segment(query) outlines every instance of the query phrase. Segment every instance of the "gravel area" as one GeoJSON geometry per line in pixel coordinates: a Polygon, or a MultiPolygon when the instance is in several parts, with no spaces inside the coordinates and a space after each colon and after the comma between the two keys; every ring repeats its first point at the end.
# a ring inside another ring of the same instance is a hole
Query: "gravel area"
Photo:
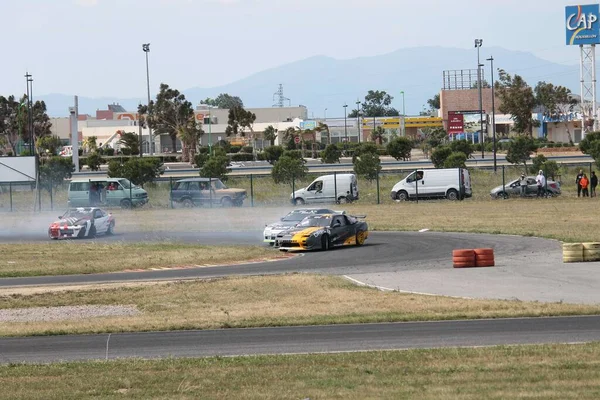
{"type": "Polygon", "coordinates": [[[7,309],[0,310],[0,323],[7,322],[35,322],[50,321],[75,320],[99,317],[126,316],[131,316],[139,314],[137,307],[133,306],[115,306],[93,305],[85,306],[72,306],[50,307],[35,307],[29,308],[7,309]]]}

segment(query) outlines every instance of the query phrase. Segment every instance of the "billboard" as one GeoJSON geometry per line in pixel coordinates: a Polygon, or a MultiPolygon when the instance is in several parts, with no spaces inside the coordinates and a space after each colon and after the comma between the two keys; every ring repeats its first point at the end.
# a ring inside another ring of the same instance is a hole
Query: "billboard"
{"type": "Polygon", "coordinates": [[[13,182],[32,182],[36,181],[36,161],[34,156],[24,156],[22,157],[0,157],[0,182],[4,183],[13,182]]]}
{"type": "Polygon", "coordinates": [[[588,5],[566,6],[565,11],[566,45],[573,45],[600,44],[600,23],[598,20],[600,12],[600,4],[590,4],[588,5]]]}
{"type": "Polygon", "coordinates": [[[464,132],[464,115],[459,113],[449,112],[448,115],[448,128],[447,133],[451,135],[453,134],[460,133],[464,132]]]}

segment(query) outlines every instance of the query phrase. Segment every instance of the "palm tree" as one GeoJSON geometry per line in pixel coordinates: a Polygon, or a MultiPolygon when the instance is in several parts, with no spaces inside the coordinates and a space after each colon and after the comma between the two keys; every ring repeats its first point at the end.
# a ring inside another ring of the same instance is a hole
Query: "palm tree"
{"type": "Polygon", "coordinates": [[[277,135],[277,130],[271,125],[270,125],[265,128],[263,135],[264,140],[268,140],[269,141],[271,146],[273,146],[275,142],[277,135]]]}
{"type": "Polygon", "coordinates": [[[97,151],[97,137],[95,136],[90,136],[85,138],[82,144],[83,148],[84,148],[86,153],[90,153],[96,151],[97,151]]]}
{"type": "Polygon", "coordinates": [[[378,126],[373,131],[371,135],[371,139],[376,143],[378,144],[382,144],[383,142],[385,131],[382,127],[378,126]]]}
{"type": "MultiPolygon", "coordinates": [[[[318,132],[327,132],[328,145],[329,144],[331,144],[331,137],[328,125],[322,122],[319,122],[317,127],[314,129],[318,132]]],[[[322,136],[321,138],[321,143],[322,141],[322,136]]]]}

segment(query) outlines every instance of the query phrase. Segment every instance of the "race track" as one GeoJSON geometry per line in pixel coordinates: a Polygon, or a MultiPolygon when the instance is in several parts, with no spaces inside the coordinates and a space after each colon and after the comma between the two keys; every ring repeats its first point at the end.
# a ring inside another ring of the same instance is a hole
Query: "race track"
{"type": "MultiPolygon", "coordinates": [[[[557,242],[534,238],[526,238],[510,236],[423,232],[371,232],[365,246],[336,248],[328,252],[317,252],[305,253],[301,256],[283,261],[218,267],[137,272],[109,273],[103,274],[0,279],[0,287],[28,285],[61,284],[76,284],[133,281],[138,280],[189,279],[239,275],[255,275],[299,272],[322,273],[341,275],[372,273],[380,274],[415,270],[419,271],[451,269],[451,258],[452,250],[458,248],[493,247],[497,254],[508,254],[516,256],[530,257],[547,252],[549,248],[558,246],[557,242]]],[[[138,242],[153,242],[168,241],[215,245],[235,244],[254,245],[261,245],[261,231],[244,231],[240,232],[161,232],[124,234],[94,239],[72,240],[72,244],[113,241],[138,242]]],[[[20,242],[34,240],[49,240],[38,235],[30,238],[21,238],[20,242]]]]}

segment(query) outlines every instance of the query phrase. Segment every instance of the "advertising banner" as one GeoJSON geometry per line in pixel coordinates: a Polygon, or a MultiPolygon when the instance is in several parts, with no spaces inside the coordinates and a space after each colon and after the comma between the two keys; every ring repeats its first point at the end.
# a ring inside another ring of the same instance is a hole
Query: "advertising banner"
{"type": "Polygon", "coordinates": [[[464,132],[464,118],[463,114],[452,112],[448,112],[448,128],[447,133],[450,135],[464,132]]]}
{"type": "Polygon", "coordinates": [[[600,4],[590,4],[588,5],[566,6],[565,11],[566,45],[573,45],[600,44],[600,24],[598,20],[600,12],[600,4]]]}

